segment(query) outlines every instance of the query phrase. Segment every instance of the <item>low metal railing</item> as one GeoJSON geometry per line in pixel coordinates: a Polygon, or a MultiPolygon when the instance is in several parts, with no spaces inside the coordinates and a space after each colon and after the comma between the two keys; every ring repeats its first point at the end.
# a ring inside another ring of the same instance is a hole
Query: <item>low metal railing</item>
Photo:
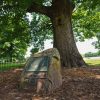
{"type": "Polygon", "coordinates": [[[10,69],[22,67],[24,65],[26,60],[17,60],[13,58],[12,59],[6,58],[0,58],[0,72],[3,71],[10,70],[10,69]]]}

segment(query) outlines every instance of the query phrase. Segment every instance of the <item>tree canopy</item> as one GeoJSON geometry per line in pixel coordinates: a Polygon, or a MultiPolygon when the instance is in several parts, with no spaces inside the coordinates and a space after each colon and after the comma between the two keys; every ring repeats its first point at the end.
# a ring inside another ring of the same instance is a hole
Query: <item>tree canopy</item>
{"type": "MultiPolygon", "coordinates": [[[[26,50],[28,44],[33,44],[34,47],[43,48],[44,40],[52,38],[53,34],[52,29],[52,24],[49,18],[45,16],[43,16],[46,15],[49,16],[51,9],[50,8],[52,5],[56,0],[14,0],[0,0],[0,42],[0,52],[7,54],[8,53],[9,49],[13,48],[9,53],[10,55],[10,52],[17,52],[13,55],[18,54],[16,55],[20,54],[20,51],[22,51],[21,54],[24,54],[26,50]],[[32,17],[32,21],[30,23],[29,21],[26,13],[28,12],[31,12],[32,17]],[[43,15],[42,15],[38,14],[40,13],[45,14],[43,15]],[[32,13],[32,12],[36,12],[37,13],[32,13]],[[49,13],[47,13],[47,9],[48,11],[49,13]],[[6,51],[7,53],[5,53],[6,51]]],[[[100,23],[100,10],[99,1],[91,0],[71,0],[73,1],[67,0],[68,2],[72,2],[72,7],[74,8],[72,16],[73,27],[75,39],[83,41],[86,38],[91,38],[95,36],[98,38],[98,41],[100,40],[100,35],[97,34],[100,34],[100,27],[99,29],[100,23]]],[[[95,44],[97,48],[100,47],[99,42],[96,42],[95,44]]]]}
{"type": "Polygon", "coordinates": [[[73,13],[73,27],[76,37],[78,36],[79,38],[79,40],[84,40],[86,38],[91,38],[95,36],[98,37],[97,35],[100,31],[100,27],[99,29],[100,23],[100,14],[99,10],[100,12],[99,2],[94,0],[83,0],[83,2],[78,2],[76,8],[73,13]]]}
{"type": "Polygon", "coordinates": [[[23,58],[27,49],[27,45],[29,44],[30,38],[29,31],[30,33],[29,28],[29,22],[27,18],[23,13],[24,12],[19,12],[18,9],[14,8],[16,9],[13,8],[16,6],[12,5],[14,6],[10,9],[10,5],[8,5],[10,1],[8,2],[7,0],[7,2],[3,0],[4,1],[0,1],[0,5],[1,3],[0,8],[0,57],[7,57],[11,58],[13,57],[22,59],[20,58],[23,58]]]}

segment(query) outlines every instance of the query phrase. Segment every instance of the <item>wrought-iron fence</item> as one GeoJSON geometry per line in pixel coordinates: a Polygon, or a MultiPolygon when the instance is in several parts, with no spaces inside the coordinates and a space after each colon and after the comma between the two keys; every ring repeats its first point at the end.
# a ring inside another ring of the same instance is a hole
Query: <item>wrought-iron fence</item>
{"type": "Polygon", "coordinates": [[[23,60],[17,60],[13,58],[12,59],[6,58],[0,58],[0,71],[4,71],[9,70],[14,68],[18,68],[23,66],[24,65],[26,60],[25,59],[23,60]]]}

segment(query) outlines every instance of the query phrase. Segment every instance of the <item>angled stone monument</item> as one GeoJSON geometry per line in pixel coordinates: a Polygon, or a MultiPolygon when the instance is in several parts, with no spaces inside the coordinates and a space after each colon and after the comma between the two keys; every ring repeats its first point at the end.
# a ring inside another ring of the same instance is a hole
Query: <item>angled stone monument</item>
{"type": "Polygon", "coordinates": [[[30,85],[30,84],[34,86],[33,87],[34,89],[36,86],[36,91],[38,94],[41,90],[45,90],[47,92],[53,91],[54,90],[60,86],[62,85],[62,79],[61,70],[60,55],[57,49],[55,48],[50,48],[52,49],[48,49],[44,51],[33,54],[31,56],[28,60],[25,65],[25,67],[21,75],[21,77],[20,86],[24,88],[27,84],[30,85]]]}

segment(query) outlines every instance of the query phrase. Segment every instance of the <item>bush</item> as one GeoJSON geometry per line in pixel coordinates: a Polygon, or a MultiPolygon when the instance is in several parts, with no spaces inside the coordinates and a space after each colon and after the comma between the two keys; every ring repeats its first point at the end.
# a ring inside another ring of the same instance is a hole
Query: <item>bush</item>
{"type": "Polygon", "coordinates": [[[100,52],[99,51],[95,53],[89,52],[84,54],[85,57],[96,57],[100,56],[100,52]]]}

